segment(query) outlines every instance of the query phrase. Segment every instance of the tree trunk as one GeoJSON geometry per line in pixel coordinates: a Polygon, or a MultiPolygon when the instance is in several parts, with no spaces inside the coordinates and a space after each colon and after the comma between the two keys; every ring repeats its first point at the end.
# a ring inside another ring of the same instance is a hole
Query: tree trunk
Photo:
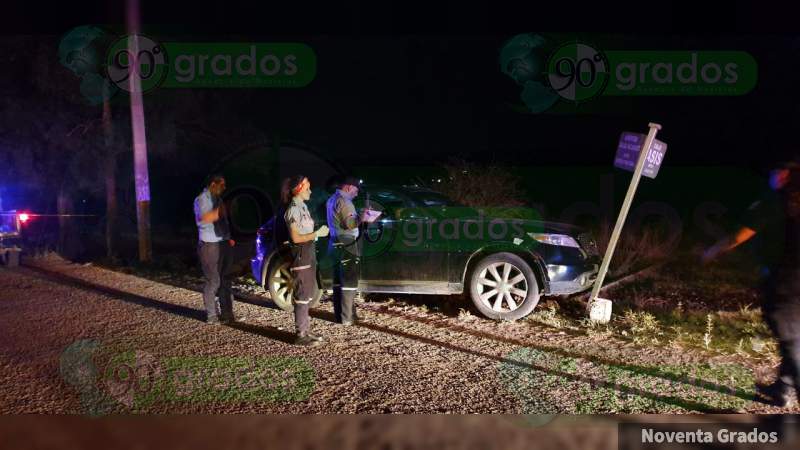
{"type": "Polygon", "coordinates": [[[103,106],[102,126],[104,135],[104,176],[106,195],[106,255],[108,259],[112,261],[116,259],[117,253],[116,244],[118,240],[117,217],[118,206],[117,202],[116,183],[116,150],[113,146],[113,131],[111,119],[111,112],[109,98],[105,96],[103,106]]]}
{"type": "Polygon", "coordinates": [[[73,212],[72,196],[62,185],[57,197],[58,220],[59,224],[58,253],[67,258],[72,258],[72,246],[69,241],[76,238],[72,232],[71,222],[72,218],[67,216],[73,212]]]}

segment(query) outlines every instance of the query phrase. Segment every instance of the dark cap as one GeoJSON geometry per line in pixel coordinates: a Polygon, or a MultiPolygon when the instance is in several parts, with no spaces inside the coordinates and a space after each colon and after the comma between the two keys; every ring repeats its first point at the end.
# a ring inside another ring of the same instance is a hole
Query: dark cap
{"type": "Polygon", "coordinates": [[[353,176],[345,176],[340,179],[340,180],[338,184],[339,187],[343,187],[347,185],[351,185],[356,187],[359,188],[361,187],[361,180],[353,176]]]}

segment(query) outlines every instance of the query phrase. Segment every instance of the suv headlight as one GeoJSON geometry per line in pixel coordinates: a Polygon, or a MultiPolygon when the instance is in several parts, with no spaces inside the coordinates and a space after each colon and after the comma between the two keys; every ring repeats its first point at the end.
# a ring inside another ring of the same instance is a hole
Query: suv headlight
{"type": "Polygon", "coordinates": [[[527,234],[535,240],[542,243],[556,246],[571,247],[580,249],[580,246],[576,240],[570,236],[566,235],[558,234],[530,233],[527,234]]]}

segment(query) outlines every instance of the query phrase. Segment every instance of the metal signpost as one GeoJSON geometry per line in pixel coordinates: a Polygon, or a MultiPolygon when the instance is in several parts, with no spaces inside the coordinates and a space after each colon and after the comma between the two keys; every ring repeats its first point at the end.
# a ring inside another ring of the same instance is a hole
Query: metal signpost
{"type": "Polygon", "coordinates": [[[655,139],[657,133],[661,128],[660,124],[650,123],[648,135],[636,133],[624,132],[621,137],[615,160],[615,166],[626,170],[633,171],[633,176],[597,276],[589,301],[589,314],[592,321],[606,323],[610,320],[612,303],[609,299],[598,298],[603,282],[607,272],[636,191],[642,174],[653,179],[657,175],[665,154],[667,146],[664,142],[655,139]]]}

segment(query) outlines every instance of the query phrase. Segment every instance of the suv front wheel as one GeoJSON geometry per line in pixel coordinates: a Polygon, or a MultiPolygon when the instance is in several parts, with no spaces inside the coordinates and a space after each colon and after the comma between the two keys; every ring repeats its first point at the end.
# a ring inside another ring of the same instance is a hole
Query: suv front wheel
{"type": "Polygon", "coordinates": [[[524,317],[531,313],[538,303],[540,296],[538,284],[534,273],[530,266],[521,258],[515,254],[503,252],[491,255],[480,261],[472,272],[470,283],[470,292],[473,303],[482,314],[488,318],[513,321],[524,317]]]}
{"type": "MultiPolygon", "coordinates": [[[[292,301],[294,279],[289,268],[289,263],[281,258],[277,258],[270,265],[266,273],[265,280],[265,287],[269,292],[271,300],[281,309],[288,312],[292,312],[295,309],[292,301]]],[[[314,298],[310,305],[312,307],[317,306],[322,296],[322,290],[318,286],[315,293],[314,298]]]]}

